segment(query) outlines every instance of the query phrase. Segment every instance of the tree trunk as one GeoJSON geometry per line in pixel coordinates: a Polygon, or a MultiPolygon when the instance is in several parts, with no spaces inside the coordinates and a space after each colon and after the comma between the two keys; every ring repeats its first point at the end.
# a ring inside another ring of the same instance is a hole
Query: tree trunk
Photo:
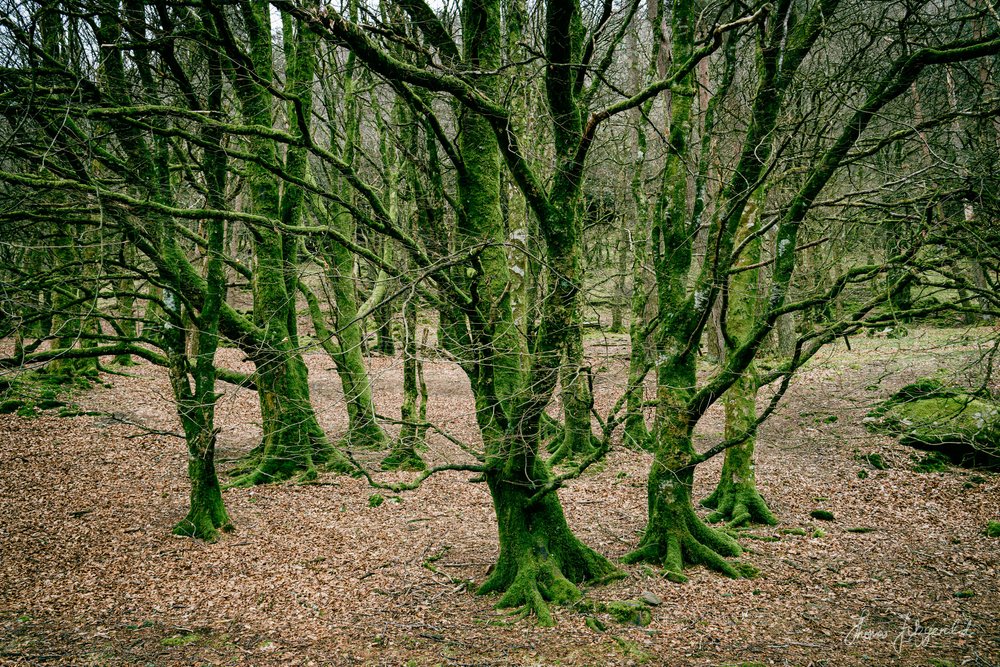
{"type": "MultiPolygon", "coordinates": [[[[530,504],[534,491],[549,478],[542,462],[536,462],[530,474],[525,476],[523,456],[512,456],[503,469],[487,474],[487,481],[491,491],[498,524],[500,554],[494,570],[478,590],[479,594],[504,593],[496,607],[505,608],[520,607],[523,615],[536,614],[539,625],[550,626],[554,624],[548,603],[565,604],[579,599],[581,595],[576,583],[605,581],[623,575],[611,562],[582,543],[570,530],[555,492],[547,493],[536,503],[530,504]]],[[[522,444],[518,449],[537,446],[522,444]]]]}
{"type": "Polygon", "coordinates": [[[741,552],[739,545],[730,537],[705,525],[694,511],[692,500],[695,452],[691,439],[692,426],[682,417],[687,391],[676,387],[692,387],[695,375],[692,361],[675,369],[663,365],[659,366],[657,422],[654,432],[654,460],[648,478],[648,523],[638,548],[625,557],[625,563],[648,562],[665,567],[672,582],[687,581],[683,570],[686,566],[702,564],[733,578],[740,574],[723,556],[738,556],[741,552]]]}
{"type": "Polygon", "coordinates": [[[403,357],[403,403],[401,407],[401,424],[399,438],[393,443],[391,452],[381,463],[383,470],[402,470],[417,471],[426,469],[426,465],[416,451],[423,445],[421,438],[422,430],[419,422],[418,405],[417,351],[416,338],[417,312],[416,297],[411,296],[403,306],[404,321],[403,334],[404,338],[403,357]]]}
{"type": "MultiPolygon", "coordinates": [[[[713,493],[702,501],[702,505],[717,510],[708,517],[709,522],[728,520],[729,527],[738,527],[750,522],[771,525],[778,523],[756,488],[754,456],[755,435],[750,435],[741,443],[726,450],[720,481],[713,493]]],[[[724,398],[726,420],[725,439],[734,438],[748,431],[757,419],[756,398],[757,388],[751,367],[744,376],[730,387],[724,398]]]]}
{"type": "Polygon", "coordinates": [[[591,419],[591,411],[593,404],[589,379],[590,371],[585,365],[582,337],[582,328],[577,311],[575,320],[567,333],[563,363],[560,372],[561,393],[564,421],[561,436],[554,442],[553,463],[569,458],[584,457],[594,451],[596,439],[592,432],[591,419]]]}
{"type": "Polygon", "coordinates": [[[669,579],[678,583],[688,580],[682,570],[688,566],[701,564],[734,578],[740,577],[739,571],[722,556],[738,556],[742,550],[732,538],[705,525],[694,511],[691,498],[694,468],[686,464],[693,452],[689,437],[684,435],[668,437],[658,433],[658,444],[655,458],[648,480],[648,523],[638,548],[623,559],[627,563],[647,562],[665,567],[669,579]]]}
{"type": "MultiPolygon", "coordinates": [[[[721,478],[715,491],[701,503],[716,510],[709,518],[710,523],[728,519],[730,527],[737,527],[752,521],[772,525],[777,522],[756,489],[753,457],[756,437],[756,409],[757,379],[754,365],[752,361],[741,376],[723,395],[725,410],[725,435],[726,440],[747,436],[741,443],[726,450],[721,478]]],[[[745,340],[752,330],[762,309],[760,269],[738,272],[730,278],[725,330],[720,337],[720,365],[725,364],[727,355],[745,340]]],[[[737,243],[742,243],[757,229],[758,213],[765,204],[765,192],[759,189],[745,208],[736,236],[737,243]]],[[[758,264],[761,257],[762,238],[758,236],[747,243],[738,263],[746,266],[758,264]]]]}
{"type": "Polygon", "coordinates": [[[188,475],[191,484],[190,497],[190,508],[185,518],[173,527],[173,534],[202,539],[209,542],[217,540],[219,530],[228,531],[233,527],[224,503],[214,461],[215,451],[215,432],[203,428],[189,444],[188,475]]]}

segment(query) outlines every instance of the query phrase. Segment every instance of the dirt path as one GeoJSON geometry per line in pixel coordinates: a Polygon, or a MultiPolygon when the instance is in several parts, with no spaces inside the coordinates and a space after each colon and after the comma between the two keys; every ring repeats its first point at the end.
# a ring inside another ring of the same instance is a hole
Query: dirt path
{"type": "MultiPolygon", "coordinates": [[[[465,584],[481,581],[496,555],[496,531],[488,493],[464,474],[447,473],[431,479],[420,490],[370,508],[371,489],[361,480],[329,477],[318,487],[279,486],[226,492],[225,498],[238,530],[213,546],[170,536],[169,529],[184,514],[187,494],[183,442],[104,417],[0,417],[0,663],[78,665],[425,665],[720,665],[753,662],[771,665],[990,665],[1000,661],[1000,541],[981,535],[987,521],[1000,515],[1000,475],[976,483],[969,472],[913,473],[909,450],[861,428],[869,405],[912,377],[975,362],[974,340],[955,348],[939,330],[898,341],[865,338],[837,348],[810,366],[759,439],[758,483],[782,524],[742,540],[761,578],[733,581],[697,568],[686,585],[673,585],[645,566],[627,567],[627,579],[587,591],[594,600],[625,600],[649,590],[662,600],[647,628],[619,625],[607,617],[603,634],[587,628],[583,613],[558,609],[555,629],[510,621],[465,584]],[[892,467],[877,471],[855,457],[875,451],[892,467]],[[835,522],[814,521],[808,512],[821,508],[834,512],[835,522]]],[[[560,493],[571,525],[585,542],[618,559],[634,546],[644,522],[647,456],[618,449],[595,471],[560,493]]],[[[113,387],[95,389],[77,402],[154,430],[177,430],[164,379],[157,369],[140,365],[132,378],[108,377],[113,387]]],[[[431,418],[458,438],[476,442],[467,382],[453,365],[427,362],[431,418]]],[[[220,404],[221,454],[236,456],[259,438],[259,414],[251,392],[230,390],[220,404]]],[[[339,383],[324,356],[310,356],[310,375],[321,420],[334,436],[346,426],[339,383]]],[[[600,405],[609,405],[622,381],[622,346],[592,343],[600,405]]],[[[397,359],[371,360],[379,412],[398,415],[401,370],[397,359]]],[[[462,460],[462,450],[435,436],[429,458],[435,462],[462,460]]],[[[699,469],[697,493],[706,496],[722,463],[716,460],[699,469]]],[[[709,414],[701,431],[703,446],[722,430],[718,411],[709,414]]],[[[233,351],[225,351],[227,365],[240,364],[233,351]]]]}

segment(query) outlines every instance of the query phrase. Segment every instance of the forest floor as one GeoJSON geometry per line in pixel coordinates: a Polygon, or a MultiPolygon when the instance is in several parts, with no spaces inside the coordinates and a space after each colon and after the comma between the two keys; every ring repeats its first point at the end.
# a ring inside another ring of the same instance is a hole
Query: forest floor
{"type": "MultiPolygon", "coordinates": [[[[584,591],[592,601],[630,600],[648,591],[662,600],[647,627],[623,625],[602,614],[604,633],[589,628],[584,613],[566,607],[555,610],[556,628],[542,628],[492,608],[497,598],[476,596],[468,583],[481,582],[497,555],[496,525],[487,489],[459,472],[435,475],[418,490],[369,506],[374,490],[362,479],[324,475],[317,486],[277,485],[224,493],[236,530],[214,545],[171,536],[170,529],[186,512],[186,454],[182,440],[150,431],[178,431],[165,374],[142,364],[73,399],[81,408],[106,414],[68,418],[0,416],[0,664],[89,665],[740,665],[994,665],[1000,663],[1000,541],[983,535],[987,521],[1000,519],[1000,475],[957,469],[932,473],[914,472],[914,451],[865,430],[862,420],[872,405],[906,382],[945,369],[958,374],[974,372],[986,330],[916,329],[905,339],[859,338],[833,346],[809,365],[758,437],[757,479],[780,524],[744,533],[745,560],[760,569],[760,578],[731,580],[697,567],[684,585],[672,584],[649,566],[626,566],[627,579],[584,591]],[[879,453],[890,468],[878,471],[861,458],[879,453]],[[810,518],[816,508],[833,512],[833,522],[810,518]]],[[[616,447],[606,461],[559,493],[571,526],[585,542],[615,560],[634,548],[645,521],[648,455],[616,447]]],[[[429,418],[460,440],[476,441],[469,385],[454,364],[428,360],[429,418]]],[[[261,436],[255,394],[227,386],[218,411],[220,456],[233,458],[251,448],[261,436]]],[[[627,339],[608,335],[587,340],[596,372],[597,408],[605,412],[623,388],[627,339]]],[[[313,353],[307,358],[317,411],[330,434],[342,433],[346,422],[338,380],[327,357],[313,353]]],[[[402,369],[399,359],[374,357],[369,360],[380,413],[398,415],[402,369]]],[[[429,462],[468,460],[459,448],[432,434],[429,462]]],[[[721,411],[716,407],[701,424],[698,443],[704,449],[721,437],[721,411]]],[[[696,493],[707,496],[719,474],[720,459],[698,469],[696,493]]],[[[225,349],[220,356],[230,367],[241,367],[237,352],[225,349]]],[[[374,470],[379,454],[358,453],[374,470]]]]}

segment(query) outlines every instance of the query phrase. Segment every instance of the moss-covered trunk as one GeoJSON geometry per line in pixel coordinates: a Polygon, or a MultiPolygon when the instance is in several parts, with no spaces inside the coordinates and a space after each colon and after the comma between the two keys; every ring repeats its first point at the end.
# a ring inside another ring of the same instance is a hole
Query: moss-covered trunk
{"type": "MultiPolygon", "coordinates": [[[[328,464],[337,469],[346,469],[346,462],[327,441],[312,409],[305,364],[296,345],[296,291],[288,286],[296,283],[294,242],[286,238],[276,227],[257,226],[253,230],[253,268],[252,285],[254,321],[264,333],[266,344],[258,353],[250,353],[256,367],[264,436],[262,446],[255,449],[241,469],[253,468],[233,481],[237,486],[277,481],[299,473],[302,479],[312,479],[320,466],[328,464]]],[[[233,52],[229,61],[243,117],[247,123],[267,128],[272,126],[271,98],[262,83],[270,82],[273,65],[270,15],[267,3],[259,0],[242,0],[240,8],[247,33],[250,62],[236,51],[229,38],[222,41],[233,52]]],[[[258,160],[247,164],[247,179],[251,212],[278,221],[296,219],[297,214],[287,206],[283,209],[277,179],[262,166],[276,162],[277,152],[273,141],[262,135],[251,135],[248,139],[250,153],[258,160]]],[[[311,77],[309,63],[294,59],[311,55],[300,50],[291,63],[294,75],[311,77]]],[[[290,154],[291,168],[302,170],[304,165],[295,165],[296,154],[290,154]]],[[[301,194],[294,187],[285,194],[299,199],[301,194]]],[[[222,17],[216,13],[218,26],[225,25],[222,17]]]]}
{"type": "MultiPolygon", "coordinates": [[[[387,441],[384,431],[375,419],[375,410],[369,376],[364,362],[361,323],[358,319],[358,306],[353,274],[354,270],[354,258],[351,252],[341,244],[332,240],[326,245],[325,256],[328,268],[326,275],[336,307],[333,314],[339,348],[330,354],[342,383],[349,419],[349,429],[345,440],[349,446],[370,449],[383,449],[387,441]]],[[[338,207],[337,211],[331,217],[331,222],[336,229],[350,238],[353,234],[353,225],[349,214],[338,207]]]]}
{"type": "Polygon", "coordinates": [[[689,437],[679,436],[667,443],[661,434],[654,462],[648,478],[648,523],[638,548],[625,557],[625,563],[648,562],[664,567],[672,581],[683,582],[688,578],[682,573],[685,567],[701,564],[732,577],[739,577],[739,572],[722,556],[738,556],[742,550],[732,538],[705,525],[694,511],[691,497],[694,472],[694,467],[686,462],[693,453],[689,437]]]}
{"type": "Polygon", "coordinates": [[[564,421],[561,435],[555,442],[552,463],[568,458],[577,458],[592,454],[598,443],[592,431],[591,414],[593,399],[591,392],[590,369],[585,364],[579,308],[577,309],[571,325],[567,331],[563,364],[560,370],[560,379],[564,421]]]}
{"type": "Polygon", "coordinates": [[[750,433],[742,442],[727,449],[719,482],[713,493],[702,501],[702,505],[717,510],[708,517],[709,522],[728,521],[729,527],[737,527],[751,522],[772,525],[777,521],[758,491],[756,484],[754,454],[756,437],[753,429],[757,418],[756,405],[757,385],[752,366],[743,377],[731,386],[724,399],[726,421],[724,437],[728,440],[750,433]]]}
{"type": "Polygon", "coordinates": [[[213,541],[217,539],[219,530],[227,531],[232,529],[232,524],[223,500],[221,487],[217,475],[215,465],[215,432],[207,423],[193,438],[189,438],[188,445],[189,452],[187,469],[190,485],[190,507],[186,517],[173,527],[173,534],[213,541]]]}
{"type": "MultiPolygon", "coordinates": [[[[524,465],[531,462],[520,456],[510,458],[505,466],[488,474],[487,479],[492,495],[498,526],[500,553],[493,572],[477,591],[481,594],[503,592],[497,606],[503,608],[520,607],[524,614],[536,613],[540,625],[554,625],[548,603],[565,604],[577,600],[581,595],[577,584],[602,581],[621,575],[620,571],[608,560],[582,543],[569,528],[556,493],[547,493],[536,502],[531,502],[535,491],[548,480],[548,474],[541,462],[535,462],[526,476],[524,465]]],[[[530,444],[514,445],[513,450],[531,448],[530,444]]]]}
{"type": "Polygon", "coordinates": [[[669,336],[658,344],[658,357],[677,361],[673,364],[660,363],[657,370],[657,411],[652,440],[655,454],[647,482],[648,522],[638,548],[626,557],[626,562],[648,562],[663,566],[673,581],[684,581],[683,569],[687,566],[701,564],[733,577],[739,576],[737,570],[722,557],[740,555],[741,548],[732,538],[705,525],[695,512],[692,500],[692,489],[697,455],[692,443],[693,424],[685,415],[696,379],[694,354],[676,354],[676,345],[685,345],[682,341],[671,340],[669,336]]]}
{"type": "MultiPolygon", "coordinates": [[[[701,503],[716,510],[708,519],[712,522],[727,520],[732,528],[751,522],[773,525],[776,521],[756,487],[754,460],[757,414],[756,410],[757,382],[755,365],[751,362],[737,381],[733,383],[723,396],[725,411],[725,435],[726,440],[743,438],[740,443],[727,449],[719,482],[714,492],[701,503]]],[[[730,280],[726,316],[725,338],[722,342],[724,364],[726,353],[743,343],[752,330],[762,310],[760,269],[737,272],[730,280]]],[[[746,207],[736,235],[737,243],[745,243],[739,264],[745,266],[754,266],[761,260],[762,236],[749,237],[758,230],[759,212],[764,207],[765,193],[761,188],[746,207]]]]}

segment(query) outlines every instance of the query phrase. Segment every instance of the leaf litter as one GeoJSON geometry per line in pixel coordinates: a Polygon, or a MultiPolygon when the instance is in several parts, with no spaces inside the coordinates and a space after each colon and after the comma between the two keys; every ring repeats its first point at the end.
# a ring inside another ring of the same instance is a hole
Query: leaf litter
{"type": "MultiPolygon", "coordinates": [[[[780,409],[758,434],[758,486],[781,523],[740,533],[746,561],[761,570],[758,578],[731,580],[697,567],[686,585],[670,584],[654,567],[626,565],[627,579],[583,590],[587,599],[603,602],[659,598],[648,627],[621,625],[608,616],[588,625],[589,614],[572,608],[555,609],[556,628],[541,628],[492,608],[496,599],[473,594],[497,556],[496,527],[488,490],[465,473],[447,472],[428,479],[420,489],[368,506],[374,490],[362,479],[326,475],[309,487],[289,484],[225,491],[225,502],[238,529],[214,545],[170,536],[170,528],[187,510],[186,455],[182,441],[161,432],[179,432],[163,371],[143,364],[76,399],[81,408],[106,415],[0,419],[0,664],[91,665],[729,665],[998,664],[1000,658],[1000,543],[982,534],[988,521],[1000,519],[1000,475],[982,473],[973,484],[968,472],[915,473],[908,448],[864,430],[862,419],[872,404],[913,379],[972,358],[974,346],[947,345],[933,332],[907,341],[859,340],[836,346],[800,374],[780,409]],[[875,469],[863,457],[878,452],[889,468],[875,469]],[[832,512],[836,520],[818,522],[809,516],[815,509],[832,512]]],[[[559,492],[571,526],[584,542],[614,559],[634,548],[646,519],[645,480],[651,457],[616,446],[605,462],[559,492]]],[[[478,443],[469,385],[454,364],[425,359],[429,420],[463,442],[478,443]]],[[[260,417],[254,393],[226,386],[218,409],[219,459],[236,459],[260,439],[260,417]]],[[[317,414],[332,438],[345,432],[346,416],[339,381],[325,356],[306,355],[317,414]]],[[[607,411],[624,385],[625,346],[592,345],[597,409],[607,411]]],[[[402,372],[399,358],[369,358],[375,401],[382,415],[399,414],[402,372]]],[[[471,460],[458,446],[431,432],[426,459],[433,464],[471,460]]],[[[716,405],[699,426],[698,445],[708,448],[722,435],[722,410],[716,405]]],[[[697,471],[696,498],[708,495],[722,465],[720,456],[697,471]]],[[[405,473],[376,474],[380,452],[355,452],[380,480],[406,479],[405,473]]],[[[221,350],[220,364],[249,371],[234,350],[221,350]]]]}

